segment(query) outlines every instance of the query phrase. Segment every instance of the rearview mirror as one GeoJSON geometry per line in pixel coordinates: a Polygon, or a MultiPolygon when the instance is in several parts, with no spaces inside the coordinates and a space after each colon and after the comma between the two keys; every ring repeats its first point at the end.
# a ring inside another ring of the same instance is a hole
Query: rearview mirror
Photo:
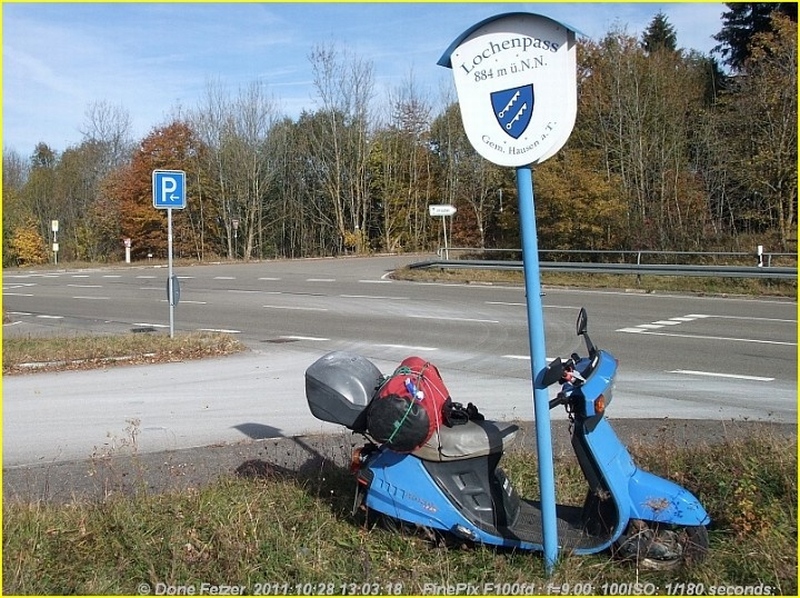
{"type": "Polygon", "coordinates": [[[579,314],[576,323],[576,332],[577,336],[581,336],[585,335],[588,329],[588,315],[584,307],[582,307],[579,312],[579,314]]]}

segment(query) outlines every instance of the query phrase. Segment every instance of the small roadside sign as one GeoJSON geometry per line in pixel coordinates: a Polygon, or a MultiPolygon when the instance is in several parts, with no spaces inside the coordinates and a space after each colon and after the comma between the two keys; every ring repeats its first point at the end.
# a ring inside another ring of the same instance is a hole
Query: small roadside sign
{"type": "Polygon", "coordinates": [[[184,171],[168,170],[153,170],[152,175],[153,197],[153,207],[160,209],[184,209],[186,206],[186,176],[184,171]]]}
{"type": "Polygon", "coordinates": [[[439,216],[445,217],[454,215],[457,210],[455,206],[447,204],[434,204],[429,206],[429,215],[434,217],[439,216]]]}

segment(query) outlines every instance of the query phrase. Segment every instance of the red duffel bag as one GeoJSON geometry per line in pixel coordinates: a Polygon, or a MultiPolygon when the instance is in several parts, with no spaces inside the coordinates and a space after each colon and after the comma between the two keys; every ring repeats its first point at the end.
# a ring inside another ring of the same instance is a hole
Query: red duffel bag
{"type": "Polygon", "coordinates": [[[418,357],[409,357],[401,362],[400,366],[381,385],[367,410],[367,431],[372,438],[398,452],[410,452],[423,445],[442,424],[442,408],[450,396],[436,366],[418,357]]]}

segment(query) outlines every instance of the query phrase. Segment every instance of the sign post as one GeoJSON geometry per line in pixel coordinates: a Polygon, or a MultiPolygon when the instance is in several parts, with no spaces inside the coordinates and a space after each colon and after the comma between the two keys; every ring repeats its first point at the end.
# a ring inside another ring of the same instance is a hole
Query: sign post
{"type": "Polygon", "coordinates": [[[173,246],[172,209],[184,209],[186,205],[186,176],[184,171],[166,170],[153,170],[152,175],[153,199],[153,206],[158,209],[166,209],[168,222],[168,264],[167,297],[169,305],[170,338],[174,338],[174,308],[178,301],[180,293],[177,283],[177,277],[173,275],[173,246]]]}
{"type": "Polygon", "coordinates": [[[466,135],[473,147],[481,156],[498,165],[516,168],[517,184],[529,331],[529,340],[542,515],[543,549],[547,574],[551,573],[558,557],[558,542],[553,460],[548,391],[541,381],[546,367],[545,340],[531,164],[538,164],[555,154],[567,141],[574,125],[577,110],[576,31],[552,19],[537,14],[517,12],[491,17],[473,26],[456,39],[438,61],[439,65],[452,69],[466,135]]]}
{"type": "Polygon", "coordinates": [[[59,246],[57,238],[57,234],[59,229],[59,220],[51,220],[51,229],[53,236],[52,250],[54,254],[54,264],[57,265],[58,263],[58,256],[59,246]]]}
{"type": "Polygon", "coordinates": [[[429,206],[429,215],[433,217],[441,216],[442,220],[442,226],[444,238],[444,249],[445,259],[449,260],[448,240],[447,235],[447,229],[445,221],[446,217],[454,215],[457,210],[455,206],[447,204],[434,204],[429,206]]]}

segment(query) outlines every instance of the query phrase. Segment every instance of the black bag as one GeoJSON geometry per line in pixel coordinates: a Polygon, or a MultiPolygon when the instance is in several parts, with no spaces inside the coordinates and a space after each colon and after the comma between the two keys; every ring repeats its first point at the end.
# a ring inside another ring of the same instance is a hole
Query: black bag
{"type": "Polygon", "coordinates": [[[410,452],[425,443],[429,436],[430,422],[426,409],[416,400],[394,394],[381,396],[370,403],[367,414],[367,428],[372,437],[398,452],[410,452]]]}

